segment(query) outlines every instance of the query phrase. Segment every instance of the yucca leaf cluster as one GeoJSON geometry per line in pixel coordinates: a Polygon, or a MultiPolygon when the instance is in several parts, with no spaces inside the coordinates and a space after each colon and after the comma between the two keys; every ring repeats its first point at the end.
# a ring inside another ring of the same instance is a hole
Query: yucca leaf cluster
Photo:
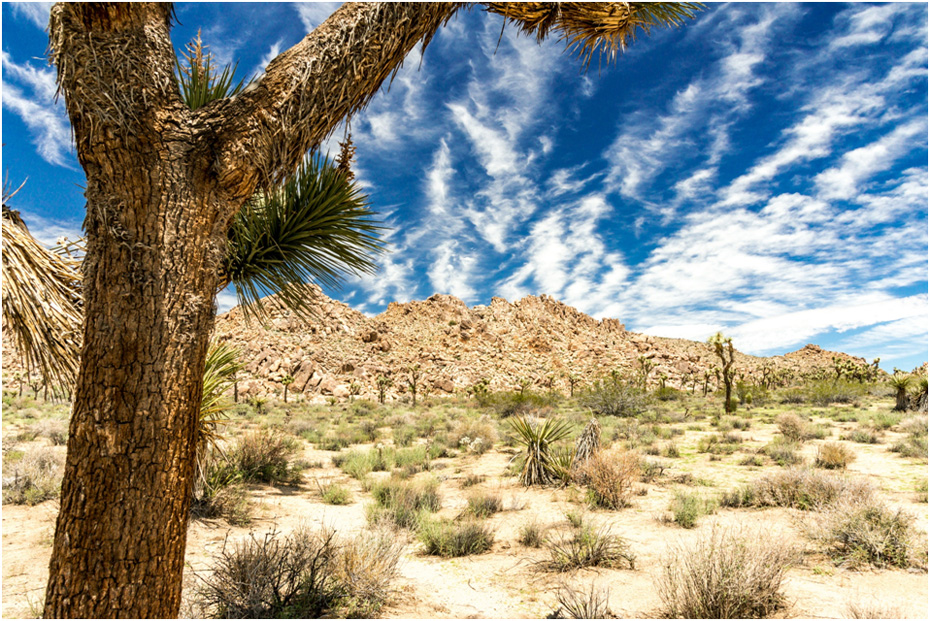
{"type": "Polygon", "coordinates": [[[520,482],[525,486],[550,484],[561,480],[562,468],[565,464],[560,464],[555,455],[554,444],[566,438],[571,432],[571,426],[565,421],[554,419],[546,419],[542,421],[532,421],[525,417],[508,419],[511,428],[517,436],[517,441],[525,447],[525,460],[519,476],[520,482]]]}

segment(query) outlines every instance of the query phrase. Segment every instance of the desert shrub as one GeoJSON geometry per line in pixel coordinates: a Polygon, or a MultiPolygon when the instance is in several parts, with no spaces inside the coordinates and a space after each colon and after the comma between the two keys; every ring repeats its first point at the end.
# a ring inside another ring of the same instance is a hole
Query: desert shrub
{"type": "Polygon", "coordinates": [[[462,481],[461,486],[464,488],[473,487],[471,486],[477,485],[485,481],[486,477],[482,475],[473,474],[473,473],[466,476],[462,481]]]}
{"type": "Polygon", "coordinates": [[[604,416],[634,417],[644,412],[648,404],[647,396],[641,389],[621,381],[611,378],[598,381],[580,393],[578,399],[583,406],[591,409],[594,413],[604,416]]]}
{"type": "Polygon", "coordinates": [[[890,429],[901,422],[903,417],[903,413],[891,411],[893,412],[875,412],[870,414],[867,420],[868,424],[873,428],[877,430],[886,430],[890,429]]]}
{"type": "Polygon", "coordinates": [[[268,430],[251,433],[242,437],[227,453],[229,464],[239,475],[244,482],[252,481],[276,484],[294,484],[300,481],[300,468],[298,464],[292,464],[291,460],[297,453],[300,447],[299,443],[295,438],[288,436],[279,436],[268,430]]]}
{"type": "Polygon", "coordinates": [[[366,441],[373,442],[378,438],[379,432],[379,421],[367,418],[362,420],[358,424],[358,429],[366,441]]]}
{"type": "Polygon", "coordinates": [[[66,421],[51,419],[42,419],[30,425],[29,431],[36,437],[43,437],[49,440],[53,446],[62,446],[66,444],[68,436],[68,429],[66,421]]]}
{"type": "Polygon", "coordinates": [[[465,419],[456,423],[449,435],[448,440],[451,446],[458,447],[470,452],[481,454],[492,448],[498,437],[494,423],[486,415],[478,419],[465,419]]]}
{"type": "Polygon", "coordinates": [[[704,437],[700,439],[696,450],[701,453],[707,453],[719,455],[722,454],[731,454],[739,449],[739,444],[742,440],[738,435],[730,433],[725,435],[721,434],[716,434],[704,437]]]}
{"type": "MultiPolygon", "coordinates": [[[[391,447],[385,447],[379,444],[376,448],[365,450],[356,449],[333,457],[332,461],[334,465],[353,477],[360,480],[372,472],[387,471],[397,466],[397,457],[404,449],[397,451],[391,447]]],[[[410,463],[415,460],[405,457],[405,463],[410,463]]],[[[425,448],[421,456],[425,460],[425,448]]]]}
{"type": "Polygon", "coordinates": [[[640,476],[640,480],[645,483],[650,483],[662,477],[668,465],[658,460],[645,460],[645,459],[640,462],[641,471],[640,476]]]}
{"type": "Polygon", "coordinates": [[[763,459],[758,455],[746,455],[739,463],[739,465],[746,466],[756,467],[760,467],[764,465],[763,459]]]}
{"type": "Polygon", "coordinates": [[[444,557],[458,557],[482,553],[490,550],[494,541],[494,535],[490,528],[480,523],[468,520],[464,521],[448,521],[424,519],[420,525],[419,538],[424,547],[426,554],[444,557]]]}
{"type": "Polygon", "coordinates": [[[797,388],[789,388],[780,392],[780,402],[783,404],[803,404],[807,399],[807,394],[803,389],[797,388]]]}
{"type": "Polygon", "coordinates": [[[801,442],[805,439],[807,423],[796,414],[786,413],[778,416],[775,422],[781,434],[787,439],[794,442],[801,442]]]}
{"type": "Polygon", "coordinates": [[[583,525],[569,533],[548,540],[545,545],[550,558],[541,562],[541,568],[550,571],[563,572],[588,567],[604,567],[609,568],[626,567],[634,570],[635,556],[624,539],[610,533],[609,528],[594,530],[591,526],[583,525]]]}
{"type": "Polygon", "coordinates": [[[545,537],[545,528],[539,524],[536,519],[521,526],[520,528],[518,540],[523,546],[537,548],[543,544],[545,537]]]}
{"type": "Polygon", "coordinates": [[[690,492],[676,491],[668,509],[673,513],[672,521],[684,528],[694,528],[697,524],[698,519],[703,516],[714,513],[718,505],[718,501],[714,498],[706,497],[696,493],[690,492]]]}
{"type": "Polygon", "coordinates": [[[855,600],[847,602],[845,613],[846,618],[853,619],[903,619],[907,616],[896,606],[874,601],[867,601],[855,600]]]}
{"type": "Polygon", "coordinates": [[[468,497],[465,513],[477,518],[485,518],[495,513],[500,512],[503,508],[503,502],[499,494],[491,492],[485,492],[481,493],[473,494],[468,497]]]}
{"type": "Polygon", "coordinates": [[[685,397],[685,393],[679,390],[669,386],[665,386],[663,387],[659,387],[655,392],[655,397],[661,401],[666,401],[679,400],[685,397]]]}
{"type": "Polygon", "coordinates": [[[861,384],[842,381],[837,382],[829,381],[817,381],[809,384],[806,388],[805,393],[806,401],[817,406],[826,407],[833,403],[853,403],[866,393],[867,387],[861,384]]]}
{"type": "Polygon", "coordinates": [[[577,510],[570,510],[565,513],[566,520],[572,528],[579,529],[584,525],[585,521],[585,516],[583,511],[577,510]]]}
{"type": "Polygon", "coordinates": [[[718,424],[718,429],[725,431],[734,429],[739,430],[748,430],[751,425],[751,420],[731,416],[729,417],[723,417],[718,424]]]}
{"type": "Polygon", "coordinates": [[[766,618],[784,605],[785,597],[781,591],[786,572],[797,557],[795,551],[781,543],[779,539],[755,533],[714,529],[702,537],[692,546],[677,545],[671,548],[663,564],[663,572],[656,580],[656,588],[664,605],[663,616],[670,618],[715,619],[766,618]]]}
{"type": "Polygon", "coordinates": [[[640,455],[631,451],[601,451],[591,456],[579,469],[579,473],[587,485],[589,503],[595,506],[616,510],[628,506],[634,491],[634,484],[642,473],[640,455]]]}
{"type": "Polygon", "coordinates": [[[441,505],[441,499],[438,491],[439,483],[435,478],[417,482],[390,479],[374,485],[372,492],[376,504],[368,509],[368,519],[371,524],[386,520],[393,525],[401,528],[416,529],[419,525],[421,518],[425,513],[438,511],[441,505]]]}
{"type": "Polygon", "coordinates": [[[662,452],[662,455],[667,458],[680,458],[681,454],[677,446],[673,443],[669,443],[662,452]]]}
{"type": "Polygon", "coordinates": [[[814,510],[829,505],[842,497],[846,498],[867,499],[871,497],[874,488],[864,479],[851,478],[806,468],[794,467],[764,476],[749,485],[726,493],[721,501],[722,506],[733,507],[754,506],[759,507],[774,506],[794,508],[804,510],[814,510]]]}
{"type": "Polygon", "coordinates": [[[777,464],[784,467],[798,464],[802,462],[802,458],[797,452],[799,447],[797,442],[788,440],[783,436],[776,438],[771,442],[763,447],[762,451],[777,464]]]}
{"type": "Polygon", "coordinates": [[[609,591],[602,589],[596,589],[594,582],[585,590],[576,589],[565,583],[561,583],[557,591],[558,608],[550,618],[587,619],[604,619],[613,618],[613,614],[609,608],[609,591]]]}
{"type": "Polygon", "coordinates": [[[324,503],[334,505],[344,505],[352,503],[352,499],[350,490],[344,486],[337,483],[331,483],[320,487],[321,498],[324,503]]]}
{"type": "Polygon", "coordinates": [[[249,500],[247,492],[241,481],[241,476],[218,451],[212,450],[205,454],[200,464],[199,476],[195,481],[192,494],[191,515],[195,518],[206,519],[221,518],[235,525],[246,525],[251,521],[249,500]]]}
{"type": "Polygon", "coordinates": [[[928,459],[928,440],[926,435],[921,436],[908,436],[904,439],[894,444],[891,449],[894,452],[899,454],[904,457],[924,459],[928,459]]]}
{"type": "Polygon", "coordinates": [[[926,414],[921,416],[913,416],[901,422],[898,428],[900,431],[909,435],[917,437],[922,436],[926,437],[928,434],[928,418],[926,414]]]}
{"type": "Polygon", "coordinates": [[[882,568],[887,566],[905,568],[912,566],[927,570],[926,542],[920,543],[913,525],[914,517],[900,509],[891,509],[873,498],[865,499],[844,498],[811,517],[808,522],[806,532],[807,536],[824,546],[827,552],[837,561],[854,566],[869,565],[882,568]]]}
{"type": "Polygon", "coordinates": [[[332,530],[313,532],[303,527],[284,537],[274,531],[259,538],[253,532],[248,539],[224,548],[214,561],[211,574],[199,582],[194,596],[201,607],[212,616],[220,618],[316,618],[333,613],[353,617],[368,616],[376,612],[389,594],[401,548],[388,534],[366,534],[341,545],[332,530]]]}
{"type": "Polygon", "coordinates": [[[482,400],[484,405],[491,407],[499,417],[504,418],[515,416],[524,416],[534,411],[553,404],[554,400],[552,396],[530,391],[521,392],[501,392],[490,394],[482,400]]]}
{"type": "Polygon", "coordinates": [[[417,432],[415,426],[407,424],[402,424],[393,428],[392,436],[395,446],[409,446],[417,436],[417,432]]]}
{"type": "Polygon", "coordinates": [[[16,460],[4,456],[2,488],[3,492],[3,503],[35,505],[41,502],[59,497],[64,470],[65,456],[64,452],[52,447],[41,446],[27,450],[16,460]]]}
{"type": "Polygon", "coordinates": [[[922,503],[928,503],[928,480],[925,476],[916,486],[916,491],[915,502],[922,503]]]}
{"type": "Polygon", "coordinates": [[[846,445],[838,442],[827,442],[818,447],[817,456],[815,462],[815,466],[828,469],[844,469],[855,460],[856,456],[854,451],[846,445]]]}
{"type": "Polygon", "coordinates": [[[841,437],[845,440],[862,444],[878,444],[881,440],[879,433],[874,430],[868,429],[856,429],[841,437]]]}

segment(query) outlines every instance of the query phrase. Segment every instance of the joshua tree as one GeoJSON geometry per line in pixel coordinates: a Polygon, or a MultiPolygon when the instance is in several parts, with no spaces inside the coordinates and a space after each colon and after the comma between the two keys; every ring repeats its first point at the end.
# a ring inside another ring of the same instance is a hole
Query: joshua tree
{"type": "MultiPolygon", "coordinates": [[[[72,126],[78,159],[87,176],[87,249],[83,267],[83,327],[64,480],[44,612],[45,617],[170,617],[178,613],[196,440],[195,428],[216,293],[233,277],[223,255],[238,214],[248,208],[255,193],[275,198],[274,187],[305,163],[305,153],[319,145],[345,117],[363,108],[418,42],[426,42],[463,5],[418,3],[346,3],[309,36],[271,62],[262,78],[245,91],[194,110],[181,99],[169,31],[174,13],[169,4],[59,4],[51,8],[50,51],[72,126]]],[[[614,3],[547,4],[486,3],[487,11],[502,15],[539,39],[555,31],[588,60],[600,50],[614,56],[641,28],[682,22],[696,7],[689,5],[614,3]]],[[[323,253],[314,265],[326,275],[338,274],[339,257],[323,253]]],[[[307,294],[298,286],[281,289],[284,300],[298,301],[307,294]]],[[[274,208],[253,207],[246,220],[273,217],[274,208]]]]}
{"type": "Polygon", "coordinates": [[[725,389],[725,413],[729,414],[735,409],[731,402],[731,396],[735,371],[732,367],[734,362],[735,353],[731,337],[725,337],[720,331],[708,339],[708,343],[713,346],[715,352],[722,364],[721,372],[725,389]]]}
{"type": "Polygon", "coordinates": [[[649,358],[641,354],[637,359],[639,366],[639,373],[643,390],[647,390],[649,376],[652,370],[655,366],[655,363],[649,358]]]}
{"type": "Polygon", "coordinates": [[[293,377],[290,374],[286,375],[280,380],[282,385],[284,386],[284,403],[287,403],[288,389],[289,385],[295,381],[293,377]]]}
{"type": "Polygon", "coordinates": [[[349,385],[349,400],[352,401],[354,397],[360,393],[361,389],[361,385],[357,382],[352,381],[349,385]]]}
{"type": "Polygon", "coordinates": [[[574,395],[575,386],[580,382],[580,377],[575,373],[568,373],[567,379],[570,389],[570,397],[573,397],[574,395]]]}
{"type": "Polygon", "coordinates": [[[896,369],[890,380],[890,384],[896,391],[896,403],[894,409],[896,411],[904,411],[908,409],[908,397],[907,390],[912,380],[912,376],[896,369]]]}
{"type": "Polygon", "coordinates": [[[521,377],[517,379],[518,384],[519,394],[523,395],[528,387],[532,385],[532,380],[525,377],[521,377]]]}
{"type": "Polygon", "coordinates": [[[412,404],[415,408],[416,404],[418,385],[421,376],[421,369],[419,364],[415,364],[407,367],[405,380],[412,396],[412,404]]]}
{"type": "Polygon", "coordinates": [[[386,390],[393,385],[393,380],[390,378],[382,375],[377,378],[377,384],[379,403],[384,404],[385,398],[386,390]]]}

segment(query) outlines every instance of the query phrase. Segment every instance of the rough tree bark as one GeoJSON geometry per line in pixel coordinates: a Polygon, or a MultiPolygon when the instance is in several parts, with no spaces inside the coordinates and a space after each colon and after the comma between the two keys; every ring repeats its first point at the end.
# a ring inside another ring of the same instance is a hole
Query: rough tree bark
{"type": "MultiPolygon", "coordinates": [[[[293,171],[309,149],[321,143],[342,119],[363,107],[419,41],[425,43],[463,4],[347,3],[302,41],[270,63],[262,80],[234,98],[218,101],[192,112],[181,101],[174,73],[175,56],[170,39],[171,5],[144,3],[55,4],[50,17],[50,50],[75,136],[78,158],[87,176],[87,198],[83,344],[67,447],[68,451],[44,612],[46,617],[173,617],[179,610],[202,378],[227,231],[233,216],[258,187],[268,187],[293,171]]],[[[531,3],[532,17],[523,19],[526,30],[543,36],[567,16],[597,39],[636,25],[636,9],[626,2],[613,5],[531,3]]],[[[517,21],[506,3],[492,3],[487,9],[517,21]]]]}

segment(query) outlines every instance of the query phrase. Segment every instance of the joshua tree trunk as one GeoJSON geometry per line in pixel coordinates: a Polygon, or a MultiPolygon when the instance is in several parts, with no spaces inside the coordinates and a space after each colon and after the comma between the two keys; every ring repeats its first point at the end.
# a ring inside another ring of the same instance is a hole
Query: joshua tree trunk
{"type": "Polygon", "coordinates": [[[897,387],[896,398],[896,404],[894,408],[895,411],[905,411],[908,409],[909,399],[908,400],[907,386],[897,387]]]}
{"type": "MultiPolygon", "coordinates": [[[[261,80],[241,94],[191,111],[182,103],[174,73],[175,57],[170,38],[170,4],[55,4],[49,25],[51,53],[74,132],[78,158],[87,176],[87,200],[83,343],[69,434],[67,458],[44,613],[45,617],[172,617],[178,613],[196,443],[196,425],[208,340],[212,327],[228,228],[234,215],[257,188],[268,188],[295,170],[309,149],[319,145],[343,118],[362,108],[418,42],[427,41],[462,4],[346,3],[315,31],[271,62],[261,80]]],[[[522,23],[524,30],[542,37],[551,29],[564,31],[584,16],[589,39],[615,49],[642,21],[639,5],[510,5],[497,2],[487,8],[522,23]]]]}

